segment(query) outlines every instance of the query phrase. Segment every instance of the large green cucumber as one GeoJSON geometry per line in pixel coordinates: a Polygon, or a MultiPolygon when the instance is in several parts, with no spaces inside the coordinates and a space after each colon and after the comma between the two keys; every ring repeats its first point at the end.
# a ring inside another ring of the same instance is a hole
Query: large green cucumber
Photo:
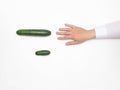
{"type": "Polygon", "coordinates": [[[33,36],[47,36],[51,35],[51,31],[44,29],[20,29],[15,32],[19,35],[33,36]]]}
{"type": "Polygon", "coordinates": [[[36,51],[35,54],[38,55],[42,55],[43,56],[51,54],[50,53],[50,51],[48,50],[38,50],[40,51],[36,51]]]}

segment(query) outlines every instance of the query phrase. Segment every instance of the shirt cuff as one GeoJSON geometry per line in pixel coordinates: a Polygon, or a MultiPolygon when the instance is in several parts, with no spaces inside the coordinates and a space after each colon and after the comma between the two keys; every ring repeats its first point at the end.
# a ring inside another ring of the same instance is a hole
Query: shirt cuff
{"type": "Polygon", "coordinates": [[[95,27],[96,39],[103,39],[107,38],[107,28],[105,26],[101,26],[99,27],[95,27]]]}

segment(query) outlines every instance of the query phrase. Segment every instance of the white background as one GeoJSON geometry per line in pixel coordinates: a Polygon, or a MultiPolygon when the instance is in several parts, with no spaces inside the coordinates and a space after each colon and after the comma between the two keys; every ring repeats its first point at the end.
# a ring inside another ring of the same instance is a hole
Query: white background
{"type": "Polygon", "coordinates": [[[79,26],[88,29],[90,29],[96,26],[104,25],[104,24],[118,20],[120,20],[120,0],[0,0],[0,90],[120,90],[120,39],[112,40],[113,39],[105,40],[91,40],[86,42],[82,44],[71,46],[65,46],[66,41],[62,41],[56,40],[58,36],[54,33],[61,27],[64,27],[64,23],[67,23],[79,26]],[[36,29],[40,29],[42,28],[51,30],[52,34],[51,36],[43,38],[39,37],[30,37],[20,36],[16,35],[16,31],[21,28],[26,29],[32,28],[36,29]],[[36,56],[35,51],[42,49],[47,49],[51,51],[51,55],[42,57],[43,56],[36,56]]]}

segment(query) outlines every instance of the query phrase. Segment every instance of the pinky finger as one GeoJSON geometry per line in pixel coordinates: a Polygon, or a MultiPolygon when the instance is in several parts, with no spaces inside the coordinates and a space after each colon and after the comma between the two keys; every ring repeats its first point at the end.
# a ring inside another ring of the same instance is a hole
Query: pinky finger
{"type": "Polygon", "coordinates": [[[70,31],[72,29],[68,28],[59,28],[59,31],[70,31]]]}

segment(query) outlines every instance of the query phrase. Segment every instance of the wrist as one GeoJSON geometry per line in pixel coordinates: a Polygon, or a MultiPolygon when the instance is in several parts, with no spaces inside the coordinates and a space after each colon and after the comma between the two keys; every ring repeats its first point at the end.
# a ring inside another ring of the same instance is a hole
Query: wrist
{"type": "Polygon", "coordinates": [[[97,37],[96,36],[95,29],[90,29],[92,30],[88,30],[89,35],[89,39],[93,39],[97,37]]]}

